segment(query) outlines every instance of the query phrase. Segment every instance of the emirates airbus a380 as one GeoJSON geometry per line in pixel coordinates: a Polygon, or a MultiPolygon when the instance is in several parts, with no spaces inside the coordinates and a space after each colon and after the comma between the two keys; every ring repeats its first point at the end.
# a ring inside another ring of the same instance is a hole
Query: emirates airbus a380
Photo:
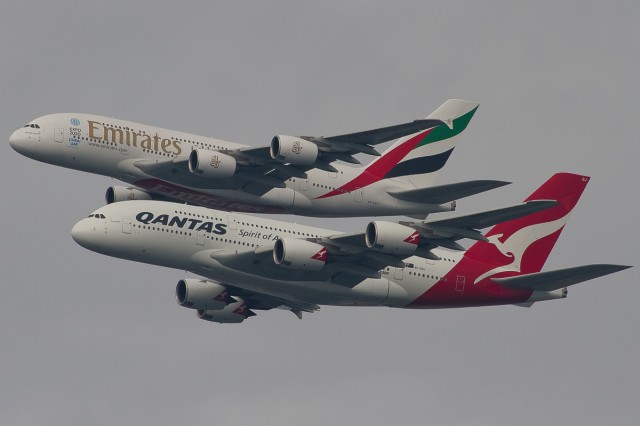
{"type": "Polygon", "coordinates": [[[363,306],[385,306],[401,308],[443,308],[514,304],[529,307],[535,302],[567,297],[567,286],[629,268],[621,265],[597,264],[540,272],[589,179],[585,176],[562,173],[553,176],[521,204],[485,212],[432,221],[400,222],[372,221],[364,232],[346,233],[192,206],[158,201],[132,201],[112,204],[100,208],[74,226],[72,236],[82,247],[111,256],[194,272],[207,279],[180,279],[176,289],[178,304],[196,310],[198,318],[222,323],[241,322],[259,310],[284,307],[301,317],[303,311],[312,313],[322,305],[363,306]],[[465,237],[477,241],[465,252],[457,241],[465,237]],[[477,230],[498,224],[484,235],[477,230]]]}
{"type": "Polygon", "coordinates": [[[128,200],[166,199],[230,211],[274,213],[290,213],[309,216],[334,217],[396,215],[418,215],[455,209],[455,200],[508,184],[500,181],[481,180],[434,186],[435,179],[452,152],[460,135],[465,130],[479,104],[458,100],[448,100],[425,119],[388,127],[338,136],[318,137],[277,135],[273,138],[270,146],[254,147],[107,117],[76,113],[51,114],[36,119],[11,134],[10,144],[19,153],[42,162],[112,177],[133,185],[129,188],[114,186],[107,190],[107,203],[128,200]],[[365,166],[347,166],[336,162],[360,163],[353,155],[361,153],[380,156],[365,166]],[[374,145],[398,139],[381,155],[374,149],[374,145]]]}

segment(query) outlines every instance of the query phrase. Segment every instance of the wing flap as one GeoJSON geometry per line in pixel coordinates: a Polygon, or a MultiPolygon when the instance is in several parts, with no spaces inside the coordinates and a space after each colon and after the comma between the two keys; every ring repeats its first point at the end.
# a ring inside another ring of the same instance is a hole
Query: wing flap
{"type": "Polygon", "coordinates": [[[551,291],[607,275],[632,267],[631,266],[607,264],[593,264],[588,265],[551,271],[534,273],[504,278],[493,278],[491,280],[504,287],[519,289],[527,289],[537,291],[551,291]]]}

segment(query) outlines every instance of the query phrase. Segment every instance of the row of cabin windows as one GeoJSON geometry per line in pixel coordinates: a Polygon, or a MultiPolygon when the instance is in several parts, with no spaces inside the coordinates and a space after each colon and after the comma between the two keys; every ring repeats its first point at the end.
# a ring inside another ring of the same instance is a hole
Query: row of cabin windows
{"type": "Polygon", "coordinates": [[[412,272],[410,271],[407,273],[412,276],[423,277],[429,278],[432,279],[441,279],[441,277],[438,277],[436,276],[423,273],[412,272]]]}
{"type": "MultiPolygon", "coordinates": [[[[276,231],[305,236],[312,237],[318,237],[318,234],[313,234],[297,231],[290,231],[285,229],[279,228],[275,228],[271,226],[259,225],[252,223],[240,221],[241,222],[236,222],[241,225],[246,226],[268,230],[276,231]]],[[[223,222],[223,219],[216,217],[215,218],[210,216],[197,214],[175,210],[174,213],[179,214],[196,217],[213,221],[214,220],[218,221],[223,222]]]]}
{"type": "Polygon", "coordinates": [[[191,236],[192,234],[191,232],[169,229],[158,227],[147,225],[135,225],[134,223],[133,228],[137,227],[143,229],[149,229],[149,230],[165,232],[170,233],[181,235],[186,235],[191,236]]]}
{"type": "MultiPolygon", "coordinates": [[[[137,227],[143,229],[148,229],[153,231],[157,231],[170,233],[180,235],[192,236],[192,232],[182,231],[147,225],[135,225],[134,223],[133,227],[137,227]]],[[[257,247],[258,245],[251,243],[244,242],[230,239],[230,238],[215,237],[211,235],[207,235],[206,238],[227,243],[231,243],[251,247],[257,247]]]]}

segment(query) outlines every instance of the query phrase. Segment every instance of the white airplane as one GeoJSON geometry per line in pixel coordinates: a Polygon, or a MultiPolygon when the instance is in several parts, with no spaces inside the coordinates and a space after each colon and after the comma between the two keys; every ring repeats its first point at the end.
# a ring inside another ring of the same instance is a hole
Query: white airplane
{"type": "Polygon", "coordinates": [[[598,264],[544,272],[539,272],[590,178],[584,176],[561,173],[553,176],[521,204],[490,211],[434,221],[399,222],[372,221],[364,232],[346,233],[193,206],[157,201],[134,201],[111,204],[100,208],[74,226],[72,232],[73,239],[85,248],[111,256],[194,272],[207,278],[186,278],[179,281],[176,289],[177,301],[182,306],[195,309],[199,318],[222,323],[239,323],[259,310],[284,307],[301,317],[303,311],[314,312],[321,305],[360,306],[385,306],[403,308],[444,308],[512,304],[530,307],[534,302],[567,297],[567,286],[622,270],[629,266],[598,264]],[[456,242],[464,237],[477,241],[466,251],[456,242]],[[484,236],[476,229],[499,223],[484,236]]]}
{"type": "Polygon", "coordinates": [[[458,100],[448,100],[426,119],[358,133],[327,137],[296,137],[280,135],[274,137],[270,147],[253,147],[211,138],[101,116],[76,113],[50,114],[34,120],[10,135],[10,145],[19,153],[42,162],[113,177],[135,187],[112,186],[106,191],[107,203],[139,199],[164,199],[232,211],[272,213],[289,213],[321,217],[373,216],[402,214],[409,215],[455,210],[455,200],[502,186],[508,182],[483,180],[433,186],[437,175],[451,154],[461,133],[467,126],[479,104],[458,100]],[[380,155],[372,146],[395,139],[399,139],[378,158],[366,166],[355,167],[334,163],[338,160],[350,163],[360,163],[353,155],[360,153],[380,155]]]}

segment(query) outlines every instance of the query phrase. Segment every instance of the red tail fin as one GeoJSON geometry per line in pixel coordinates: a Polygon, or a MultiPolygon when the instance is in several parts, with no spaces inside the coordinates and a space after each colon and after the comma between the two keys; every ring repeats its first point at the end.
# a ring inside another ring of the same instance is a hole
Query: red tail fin
{"type": "MultiPolygon", "coordinates": [[[[486,235],[490,242],[477,242],[467,251],[466,256],[478,261],[499,266],[504,266],[504,270],[508,270],[524,273],[539,272],[543,266],[567,221],[569,214],[577,203],[590,178],[585,176],[566,173],[559,173],[554,175],[525,200],[554,200],[558,202],[558,206],[518,219],[496,225],[486,235]]],[[[478,281],[483,278],[479,276],[478,281]]]]}

